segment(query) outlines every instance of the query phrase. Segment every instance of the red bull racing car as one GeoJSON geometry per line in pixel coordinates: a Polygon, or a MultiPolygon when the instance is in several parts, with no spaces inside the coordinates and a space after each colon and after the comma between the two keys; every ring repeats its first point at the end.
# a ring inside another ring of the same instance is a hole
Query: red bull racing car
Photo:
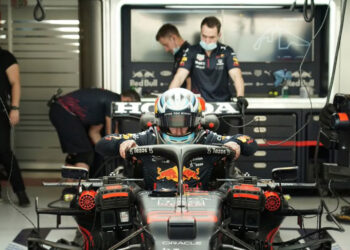
{"type": "MultiPolygon", "coordinates": [[[[316,215],[320,217],[323,212],[323,208],[328,209],[324,204],[317,209],[304,210],[290,209],[282,191],[282,185],[273,181],[260,181],[254,177],[241,175],[233,166],[234,152],[224,146],[194,145],[154,145],[149,146],[136,147],[129,150],[128,158],[130,163],[133,158],[151,154],[165,157],[175,162],[177,166],[182,166],[191,159],[205,155],[213,155],[225,158],[225,164],[226,178],[216,180],[217,186],[211,190],[204,190],[188,187],[183,184],[185,180],[198,178],[198,172],[189,168],[179,168],[175,167],[162,171],[158,168],[158,178],[176,179],[177,183],[174,189],[169,188],[165,189],[145,190],[141,187],[142,180],[129,178],[113,173],[100,179],[92,179],[75,183],[51,184],[56,185],[76,186],[78,191],[69,208],[35,208],[39,218],[41,214],[67,215],[74,216],[83,239],[81,245],[75,244],[65,244],[43,240],[38,237],[32,237],[28,239],[28,249],[43,249],[43,245],[50,246],[54,249],[143,249],[168,250],[189,249],[193,250],[216,249],[271,249],[331,249],[332,240],[328,238],[322,238],[320,232],[328,229],[320,227],[309,235],[318,233],[318,237],[303,243],[297,241],[310,235],[283,242],[276,240],[281,223],[286,216],[316,215]]],[[[72,168],[65,174],[71,178],[84,179],[84,173],[72,168]]],[[[339,232],[344,229],[337,223],[339,232]]],[[[276,178],[282,176],[277,174],[276,178]]]]}

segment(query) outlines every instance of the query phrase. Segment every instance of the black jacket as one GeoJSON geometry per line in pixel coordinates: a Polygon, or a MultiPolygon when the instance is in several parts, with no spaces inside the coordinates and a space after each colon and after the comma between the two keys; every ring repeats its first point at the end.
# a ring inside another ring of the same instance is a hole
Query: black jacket
{"type": "MultiPolygon", "coordinates": [[[[146,189],[153,189],[161,187],[171,188],[176,185],[178,178],[178,172],[175,164],[166,159],[155,156],[146,156],[141,158],[143,165],[143,173],[146,189]]],[[[152,127],[149,130],[134,134],[126,134],[120,135],[114,134],[106,136],[97,143],[96,147],[96,151],[102,155],[105,156],[119,155],[119,147],[121,143],[127,140],[135,140],[136,144],[140,146],[157,144],[157,136],[152,127]]],[[[215,162],[220,158],[212,156],[205,156],[203,157],[198,157],[185,164],[183,171],[184,184],[190,187],[198,187],[206,190],[215,162]]],[[[255,141],[248,136],[238,134],[234,136],[222,136],[208,130],[199,132],[203,134],[202,135],[196,144],[215,145],[221,145],[231,141],[238,143],[241,147],[241,153],[247,156],[251,155],[257,150],[257,145],[255,141]]]]}

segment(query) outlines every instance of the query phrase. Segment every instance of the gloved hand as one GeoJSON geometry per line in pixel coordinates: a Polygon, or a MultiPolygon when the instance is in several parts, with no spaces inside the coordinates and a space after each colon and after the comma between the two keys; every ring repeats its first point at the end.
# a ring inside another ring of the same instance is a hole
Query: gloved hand
{"type": "Polygon", "coordinates": [[[248,106],[248,102],[245,97],[241,96],[238,96],[237,99],[237,106],[240,112],[241,112],[241,114],[244,109],[245,111],[248,106]]]}
{"type": "Polygon", "coordinates": [[[320,115],[320,124],[323,128],[324,127],[328,129],[331,129],[332,125],[332,120],[331,118],[334,113],[336,113],[336,109],[334,105],[330,103],[329,104],[325,104],[327,105],[321,110],[320,115]]]}

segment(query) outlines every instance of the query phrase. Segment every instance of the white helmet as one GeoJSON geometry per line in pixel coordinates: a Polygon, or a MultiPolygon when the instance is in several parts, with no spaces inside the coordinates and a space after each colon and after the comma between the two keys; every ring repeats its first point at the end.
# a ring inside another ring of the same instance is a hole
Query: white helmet
{"type": "Polygon", "coordinates": [[[182,88],[173,88],[175,89],[170,89],[165,92],[156,100],[155,107],[156,124],[161,128],[162,136],[166,143],[191,143],[195,137],[195,132],[198,127],[200,123],[200,119],[202,110],[202,106],[200,102],[196,96],[190,91],[186,89],[182,88]],[[177,128],[188,127],[188,131],[186,135],[182,136],[175,136],[169,133],[169,127],[177,128]]]}

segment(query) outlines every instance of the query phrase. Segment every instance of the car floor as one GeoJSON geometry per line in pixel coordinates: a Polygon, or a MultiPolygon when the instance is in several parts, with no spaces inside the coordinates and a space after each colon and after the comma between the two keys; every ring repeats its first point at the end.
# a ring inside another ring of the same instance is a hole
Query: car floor
{"type": "MultiPolygon", "coordinates": [[[[8,193],[14,204],[17,204],[17,199],[14,195],[11,189],[7,193],[8,188],[2,184],[2,199],[0,202],[0,249],[12,250],[13,249],[27,249],[18,245],[11,243],[22,229],[31,228],[37,223],[35,209],[35,197],[39,197],[39,207],[46,207],[49,202],[56,200],[60,197],[62,188],[53,187],[27,186],[27,192],[32,204],[24,209],[11,204],[7,196],[8,193]]],[[[289,202],[290,206],[296,209],[308,209],[317,208],[320,203],[320,198],[316,196],[302,196],[293,196],[289,202]]],[[[344,233],[334,231],[330,231],[331,235],[336,242],[331,249],[340,249],[345,250],[350,248],[349,238],[350,224],[341,224],[345,229],[344,233]]],[[[40,220],[41,227],[55,227],[56,223],[56,217],[48,215],[41,215],[40,220]]],[[[74,237],[74,230],[62,231],[62,233],[57,233],[50,236],[53,241],[57,240],[61,238],[67,238],[71,241],[74,237]]],[[[298,228],[296,217],[287,217],[280,228],[298,228]]],[[[282,230],[280,235],[283,240],[287,240],[297,236],[296,231],[290,230],[282,230]]],[[[61,226],[66,227],[73,227],[76,225],[73,219],[70,217],[63,216],[61,226]]],[[[328,197],[324,200],[331,211],[337,207],[337,199],[328,197]]],[[[308,218],[304,220],[305,228],[315,228],[317,222],[316,218],[308,218]]],[[[322,220],[323,226],[330,226],[335,227],[335,225],[327,221],[324,215],[322,220]]],[[[339,200],[338,210],[334,213],[339,213],[340,207],[346,204],[344,200],[339,200]]]]}

